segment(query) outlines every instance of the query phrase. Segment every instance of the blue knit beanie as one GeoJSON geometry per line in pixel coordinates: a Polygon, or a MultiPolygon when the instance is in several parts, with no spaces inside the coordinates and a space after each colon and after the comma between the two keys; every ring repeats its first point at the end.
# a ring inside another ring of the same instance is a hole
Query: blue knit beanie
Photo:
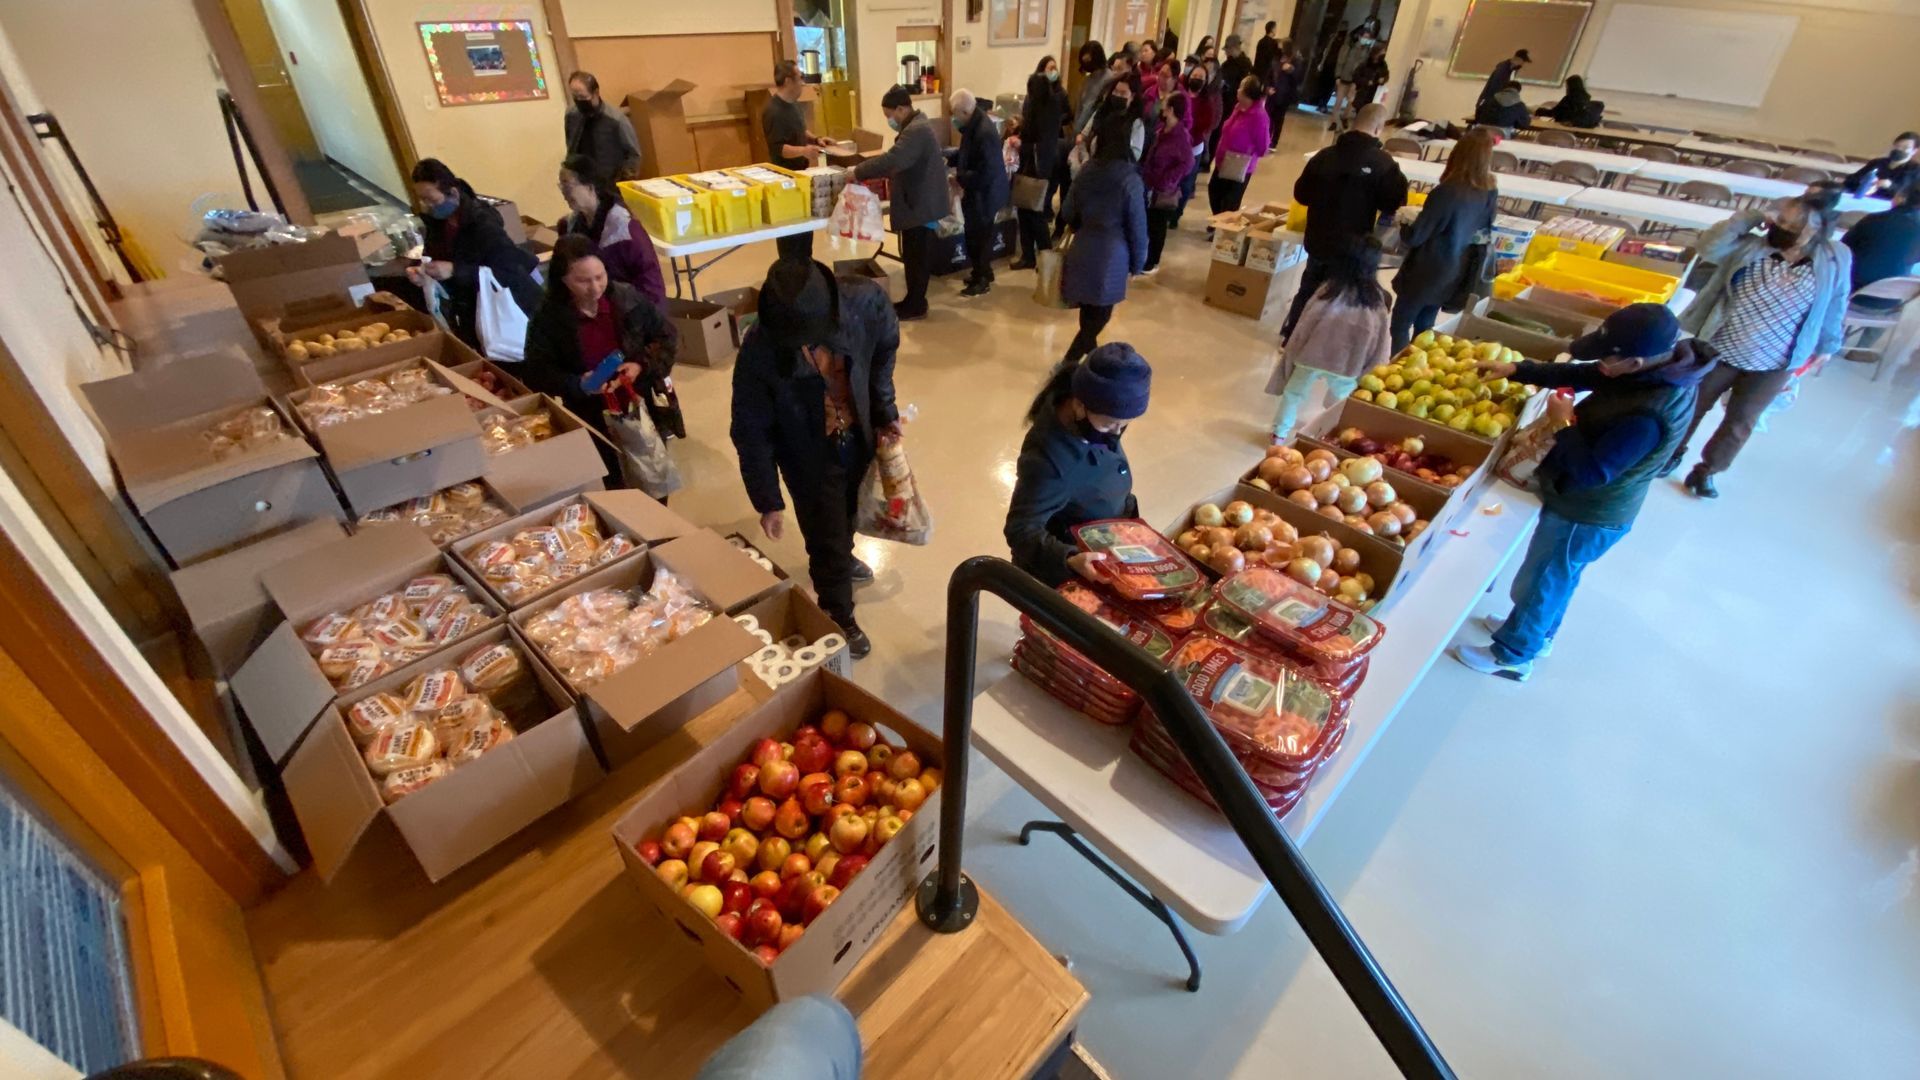
{"type": "Polygon", "coordinates": [[[1109,343],[1098,347],[1085,357],[1073,373],[1071,386],[1073,395],[1089,412],[1121,420],[1131,420],[1143,415],[1148,406],[1151,372],[1148,362],[1126,343],[1109,343]]]}

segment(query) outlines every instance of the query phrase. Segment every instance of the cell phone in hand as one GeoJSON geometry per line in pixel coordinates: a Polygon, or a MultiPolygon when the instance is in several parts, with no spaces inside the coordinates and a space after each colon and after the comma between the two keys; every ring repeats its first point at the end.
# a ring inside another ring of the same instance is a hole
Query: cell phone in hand
{"type": "Polygon", "coordinates": [[[582,377],[581,382],[584,389],[591,393],[600,392],[615,375],[626,360],[621,350],[614,350],[588,373],[582,377]]]}

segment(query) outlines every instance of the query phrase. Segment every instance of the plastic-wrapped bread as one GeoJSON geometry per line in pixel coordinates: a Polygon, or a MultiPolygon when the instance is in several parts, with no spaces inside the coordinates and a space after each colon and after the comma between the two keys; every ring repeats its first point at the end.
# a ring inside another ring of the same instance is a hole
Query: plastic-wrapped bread
{"type": "Polygon", "coordinates": [[[432,715],[431,726],[437,739],[443,748],[454,745],[470,727],[491,723],[499,715],[490,701],[480,695],[469,695],[456,700],[432,715]]]}
{"type": "Polygon", "coordinates": [[[413,679],[406,687],[402,696],[408,710],[417,713],[436,713],[466,695],[466,691],[458,673],[450,669],[438,669],[423,674],[413,679]]]}
{"type": "Polygon", "coordinates": [[[374,694],[357,702],[346,711],[345,718],[349,731],[357,745],[366,747],[384,728],[407,720],[408,714],[402,701],[393,694],[383,692],[374,694]]]}
{"type": "Polygon", "coordinates": [[[383,801],[389,805],[452,773],[453,767],[445,761],[433,760],[423,764],[402,768],[390,773],[382,779],[380,788],[383,801]]]}
{"type": "Polygon", "coordinates": [[[301,632],[300,636],[310,649],[318,652],[328,647],[356,640],[365,640],[367,636],[360,622],[352,617],[337,613],[330,613],[312,621],[301,632]]]}
{"type": "Polygon", "coordinates": [[[513,739],[513,731],[504,721],[496,716],[491,722],[469,726],[457,741],[445,747],[445,760],[456,767],[470,763],[491,750],[513,739]]]}
{"type": "Polygon", "coordinates": [[[364,758],[371,772],[377,777],[383,778],[401,769],[427,764],[436,758],[439,747],[431,728],[423,723],[408,721],[386,726],[379,731],[365,749],[364,758]]]}
{"type": "Polygon", "coordinates": [[[331,681],[337,683],[364,663],[382,661],[383,652],[379,644],[371,639],[361,638],[325,647],[318,654],[317,663],[323,674],[331,681]]]}
{"type": "Polygon", "coordinates": [[[418,610],[446,591],[455,588],[456,584],[452,576],[441,574],[421,576],[408,582],[402,591],[408,605],[418,610]]]}

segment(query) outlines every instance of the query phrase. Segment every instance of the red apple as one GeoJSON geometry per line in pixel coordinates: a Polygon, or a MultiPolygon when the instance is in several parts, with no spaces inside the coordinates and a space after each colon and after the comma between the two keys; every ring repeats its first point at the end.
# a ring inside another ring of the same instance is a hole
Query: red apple
{"type": "Polygon", "coordinates": [[[689,879],[689,870],[687,864],[679,859],[667,859],[658,864],[655,868],[657,875],[671,888],[677,892],[687,884],[689,879]]]}
{"type": "Polygon", "coordinates": [[[759,780],[761,793],[772,799],[779,800],[789,797],[797,788],[800,775],[798,768],[788,761],[776,761],[762,768],[759,780]]]}
{"type": "Polygon", "coordinates": [[[716,812],[725,815],[728,819],[730,828],[738,827],[742,824],[743,802],[729,794],[723,797],[716,806],[716,812]]]}
{"type": "Polygon", "coordinates": [[[789,839],[797,839],[805,835],[811,827],[811,820],[803,806],[795,799],[790,797],[781,803],[776,812],[775,829],[780,835],[789,839]]]}
{"type": "Polygon", "coordinates": [[[717,927],[731,938],[737,941],[741,939],[744,933],[744,923],[742,915],[729,911],[725,911],[714,920],[717,927]]]}
{"type": "Polygon", "coordinates": [[[832,781],[821,776],[808,782],[803,782],[799,790],[799,797],[802,805],[808,814],[816,816],[825,814],[835,803],[835,787],[832,781]]]}
{"type": "Polygon", "coordinates": [[[809,924],[820,916],[840,896],[840,890],[829,884],[820,886],[809,891],[803,903],[803,922],[809,924]]]}
{"type": "Polygon", "coordinates": [[[883,742],[878,742],[867,751],[871,772],[885,773],[895,752],[893,747],[883,742]]]}
{"type": "Polygon", "coordinates": [[[802,740],[810,738],[824,738],[822,731],[816,724],[801,724],[795,729],[790,738],[797,746],[802,740]]]}
{"type": "Polygon", "coordinates": [[[777,942],[784,920],[779,910],[771,905],[752,912],[747,918],[747,939],[756,943],[777,942]]]}
{"type": "Polygon", "coordinates": [[[883,808],[890,807],[895,798],[899,783],[886,774],[873,774],[868,775],[875,778],[870,780],[870,798],[880,804],[883,808]]]}
{"type": "Polygon", "coordinates": [[[779,951],[776,947],[768,945],[758,945],[752,951],[754,957],[764,966],[771,966],[779,957],[779,951]]]}
{"type": "Polygon", "coordinates": [[[769,738],[763,738],[756,741],[751,747],[748,759],[750,763],[763,770],[772,762],[782,760],[783,756],[778,742],[769,738]]]}
{"type": "Polygon", "coordinates": [[[663,850],[659,841],[651,839],[646,839],[639,842],[635,847],[636,853],[647,866],[656,866],[664,856],[663,850]]]}
{"type": "Polygon", "coordinates": [[[800,939],[804,932],[804,927],[800,925],[788,925],[782,927],[778,948],[783,952],[800,939]]]}
{"type": "Polygon", "coordinates": [[[826,712],[820,720],[819,727],[822,733],[829,741],[837,744],[844,740],[851,722],[850,717],[843,711],[835,709],[826,712]]]}
{"type": "Polygon", "coordinates": [[[783,883],[781,891],[775,899],[775,905],[783,918],[795,922],[799,922],[803,909],[805,895],[812,887],[805,874],[786,879],[783,883]]]}
{"type": "Polygon", "coordinates": [[[869,825],[862,817],[848,816],[836,821],[832,828],[830,843],[835,850],[843,854],[848,854],[858,851],[864,843],[869,833],[869,825]]]}
{"type": "Polygon", "coordinates": [[[819,825],[822,832],[830,831],[832,824],[840,818],[849,814],[857,814],[858,809],[853,805],[836,801],[821,817],[819,825]]]}
{"type": "Polygon", "coordinates": [[[845,741],[848,746],[864,753],[875,745],[879,735],[873,726],[861,721],[854,721],[847,726],[845,741]]]}
{"type": "Polygon", "coordinates": [[[893,755],[887,763],[887,771],[890,777],[897,781],[916,776],[923,770],[917,754],[911,750],[901,750],[893,755]]]}
{"type": "Polygon", "coordinates": [[[778,873],[767,870],[763,870],[752,878],[749,884],[750,889],[755,897],[766,898],[770,899],[776,896],[781,886],[781,879],[778,873]]]}
{"type": "Polygon", "coordinates": [[[804,773],[820,772],[828,769],[834,757],[834,748],[822,738],[817,735],[796,741],[792,763],[804,773]]]}
{"type": "Polygon", "coordinates": [[[853,750],[844,750],[837,755],[833,764],[835,775],[840,777],[862,774],[868,771],[869,764],[864,753],[853,750]]]}
{"type": "Polygon", "coordinates": [[[865,774],[844,774],[835,786],[834,795],[837,802],[857,808],[863,806],[871,796],[871,787],[865,774]]]}
{"type": "Polygon", "coordinates": [[[700,868],[700,876],[702,881],[718,885],[727,880],[737,865],[735,857],[725,849],[717,849],[707,855],[700,868]]]}
{"type": "Polygon", "coordinates": [[[732,826],[732,822],[726,814],[716,810],[708,813],[702,818],[698,836],[698,840],[717,842],[722,839],[732,826]]]}
{"type": "Polygon", "coordinates": [[[872,835],[876,842],[876,848],[890,841],[905,827],[906,822],[897,816],[879,819],[872,828],[872,835]]]}
{"type": "Polygon", "coordinates": [[[783,882],[802,875],[812,870],[813,861],[804,854],[797,853],[787,857],[778,873],[783,882]]]}
{"type": "Polygon", "coordinates": [[[737,867],[745,867],[753,864],[760,845],[759,838],[745,828],[736,828],[729,831],[721,842],[722,849],[733,855],[737,867]]]}
{"type": "Polygon", "coordinates": [[[703,864],[708,854],[719,849],[719,843],[710,841],[701,841],[695,844],[685,860],[689,868],[690,874],[693,878],[698,879],[700,868],[703,864]]]}
{"type": "Polygon", "coordinates": [[[828,834],[824,832],[817,832],[806,839],[804,850],[809,859],[815,862],[830,849],[830,844],[828,834]]]}
{"type": "Polygon", "coordinates": [[[843,891],[850,883],[870,862],[869,857],[863,854],[855,854],[841,857],[829,874],[829,884],[843,891]]]}
{"type": "Polygon", "coordinates": [[[747,882],[729,880],[719,886],[723,899],[722,911],[737,914],[744,914],[754,896],[753,890],[747,882]]]}
{"type": "Polygon", "coordinates": [[[760,770],[759,766],[751,762],[745,762],[736,766],[730,776],[727,790],[729,794],[738,799],[745,800],[755,791],[760,770]]]}
{"type": "Polygon", "coordinates": [[[688,827],[682,822],[675,822],[667,827],[659,841],[663,854],[670,859],[682,859],[687,855],[698,838],[695,829],[688,827]]]}
{"type": "Polygon", "coordinates": [[[755,795],[744,801],[741,816],[741,826],[757,833],[764,833],[773,823],[777,808],[774,801],[764,796],[755,795]]]}
{"type": "Polygon", "coordinates": [[[895,790],[894,802],[901,810],[916,810],[926,801],[928,794],[918,777],[901,780],[895,790]]]}
{"type": "Polygon", "coordinates": [[[761,870],[777,871],[791,852],[791,844],[786,838],[778,836],[770,836],[761,840],[756,859],[757,864],[761,870]]]}
{"type": "Polygon", "coordinates": [[[712,884],[698,884],[687,891],[687,899],[694,907],[710,919],[716,918],[722,913],[724,900],[721,891],[712,884]]]}

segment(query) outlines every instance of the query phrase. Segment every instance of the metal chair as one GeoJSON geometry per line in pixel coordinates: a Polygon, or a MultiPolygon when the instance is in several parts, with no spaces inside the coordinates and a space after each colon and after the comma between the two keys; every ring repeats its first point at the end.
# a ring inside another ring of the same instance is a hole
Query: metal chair
{"type": "Polygon", "coordinates": [[[1677,163],[1681,159],[1678,151],[1672,147],[1649,144],[1635,145],[1627,151],[1628,155],[1646,160],[1667,163],[1677,163]]]}
{"type": "Polygon", "coordinates": [[[1810,149],[1803,152],[1803,156],[1836,163],[1848,163],[1852,160],[1841,154],[1824,150],[1816,150],[1810,149]]]}
{"type": "Polygon", "coordinates": [[[1600,169],[1590,163],[1577,161],[1562,161],[1554,163],[1547,173],[1548,179],[1589,187],[1596,187],[1601,185],[1600,169]]]}
{"type": "Polygon", "coordinates": [[[1779,180],[1796,183],[1811,184],[1829,179],[1831,174],[1825,171],[1807,166],[1785,166],[1774,177],[1779,180]]]}
{"type": "Polygon", "coordinates": [[[1581,144],[1580,139],[1572,133],[1554,130],[1543,130],[1535,133],[1535,139],[1540,145],[1565,148],[1578,148],[1581,144]]]}
{"type": "Polygon", "coordinates": [[[1683,200],[1701,203],[1717,207],[1732,209],[1734,205],[1734,197],[1731,191],[1723,185],[1707,181],[1693,180],[1681,184],[1676,193],[1676,197],[1683,200]]]}
{"type": "Polygon", "coordinates": [[[1721,166],[1722,171],[1738,175],[1758,177],[1771,177],[1773,173],[1772,168],[1763,162],[1743,159],[1734,159],[1721,166]]]}
{"type": "Polygon", "coordinates": [[[1491,153],[1490,158],[1491,171],[1498,173],[1518,173],[1522,172],[1521,164],[1518,158],[1510,153],[1496,150],[1491,153]]]}
{"type": "Polygon", "coordinates": [[[1842,356],[1858,362],[1871,362],[1874,366],[1872,380],[1877,381],[1880,376],[1892,330],[1901,320],[1904,308],[1916,298],[1920,298],[1920,277],[1904,276],[1874,282],[1853,292],[1844,318],[1842,356]],[[1893,306],[1860,306],[1861,299],[1891,301],[1893,306]]]}
{"type": "Polygon", "coordinates": [[[1385,140],[1383,146],[1389,154],[1398,157],[1408,157],[1417,160],[1423,158],[1423,144],[1413,138],[1402,136],[1396,136],[1385,140]]]}

